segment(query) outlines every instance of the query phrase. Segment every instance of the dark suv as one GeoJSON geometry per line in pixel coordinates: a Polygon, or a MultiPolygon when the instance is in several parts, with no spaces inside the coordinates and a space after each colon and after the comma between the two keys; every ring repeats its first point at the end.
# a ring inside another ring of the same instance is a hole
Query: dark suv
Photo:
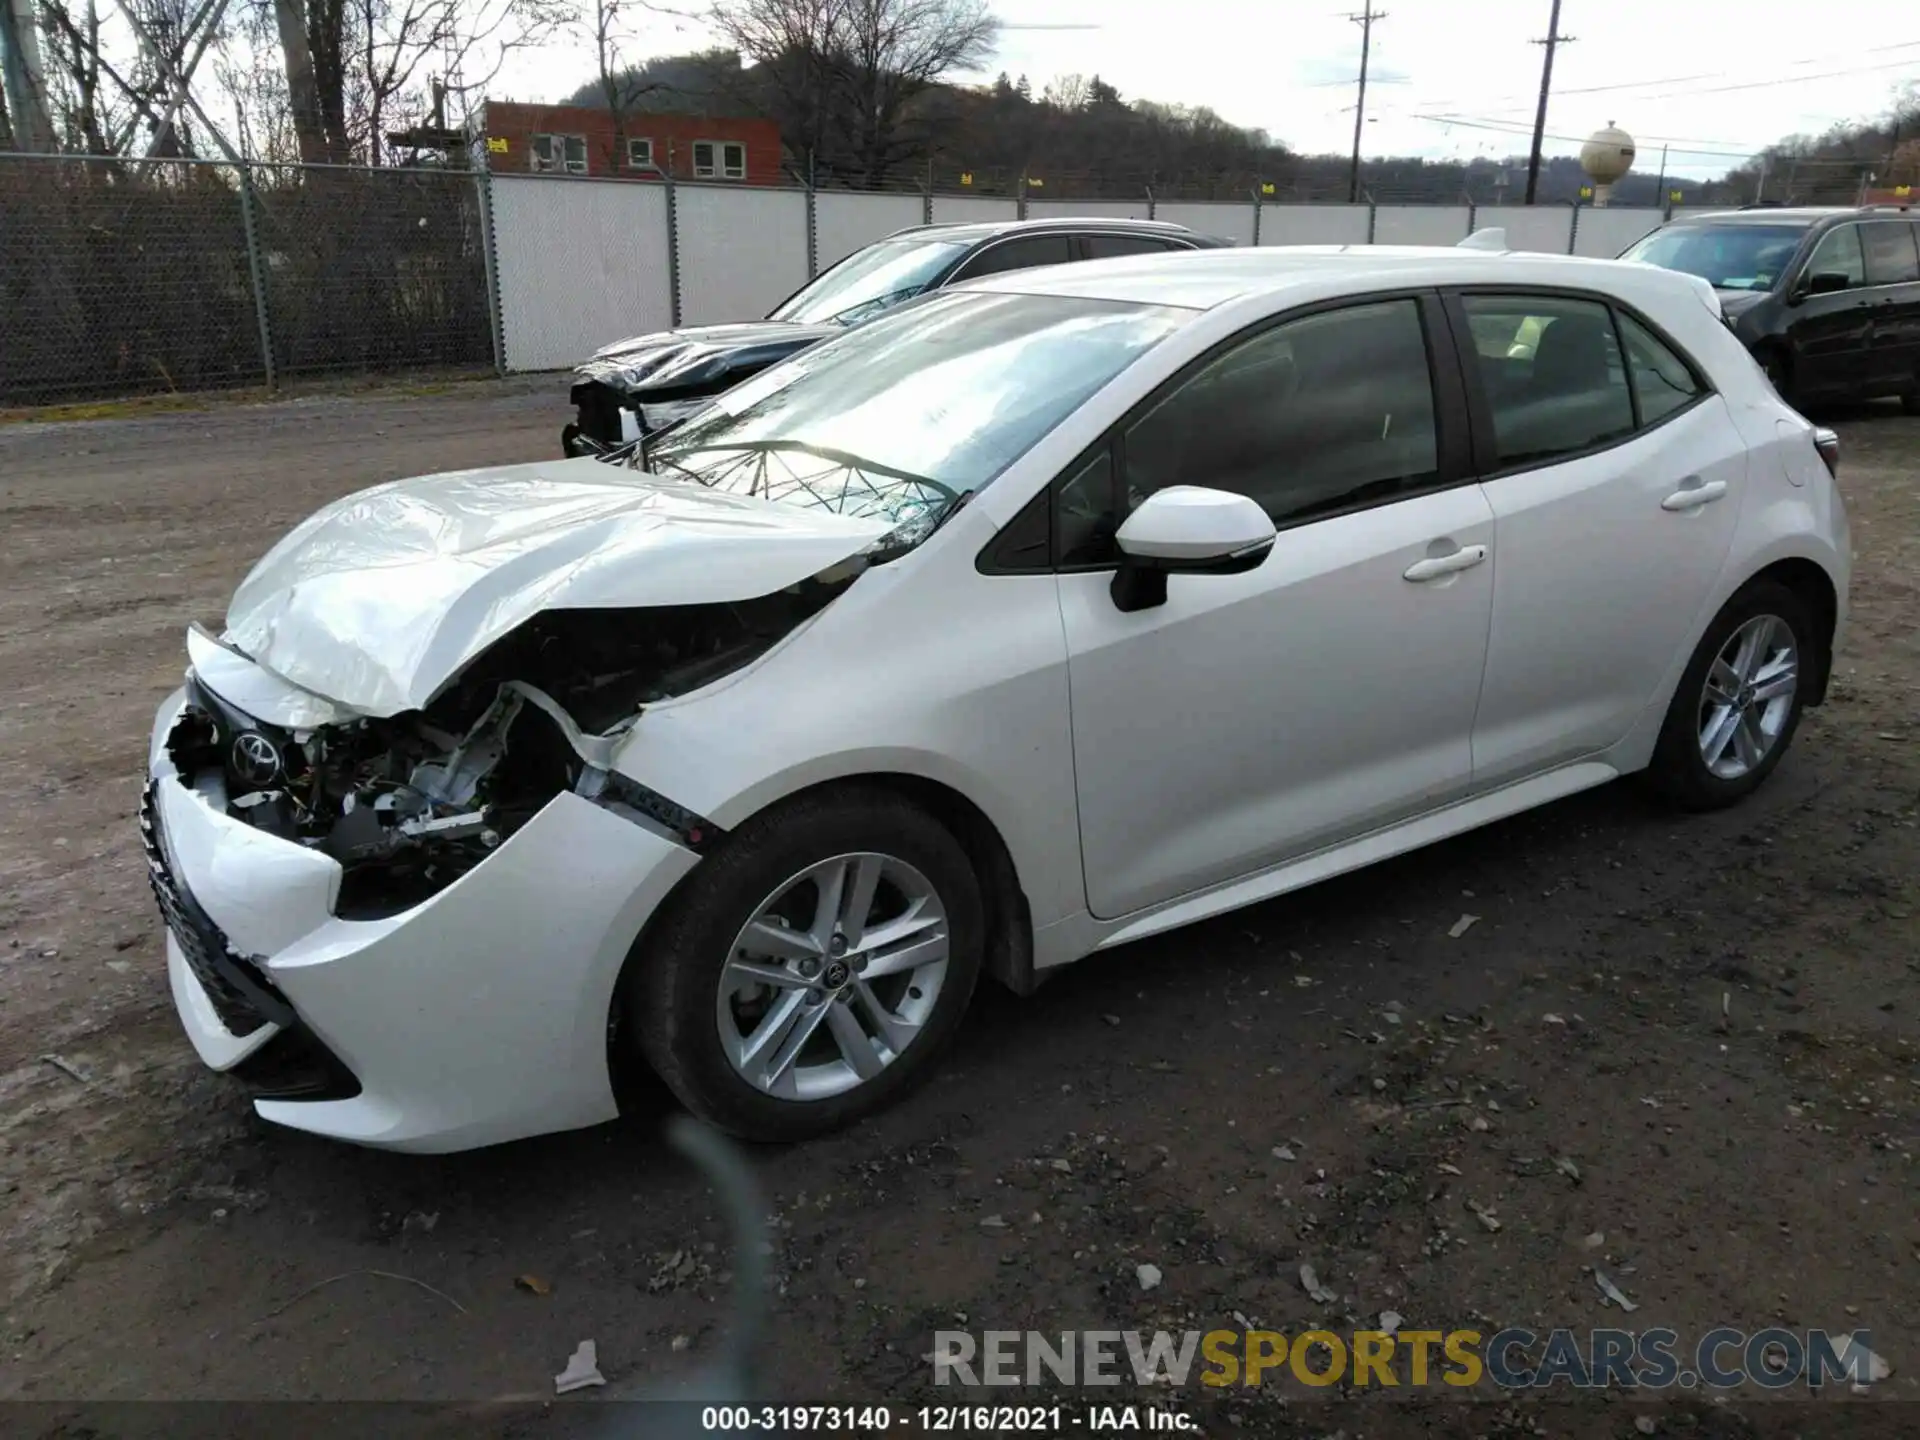
{"type": "Polygon", "coordinates": [[[851,254],[809,282],[761,321],[692,327],[631,338],[603,347],[576,369],[570,395],[578,420],[562,429],[562,450],[569,456],[595,453],[668,424],[753,374],[925,292],[981,276],[1076,261],[1228,246],[1232,243],[1165,222],[1094,218],[938,224],[905,229],[851,254]]]}
{"type": "Polygon", "coordinates": [[[1920,219],[1906,206],[1885,205],[1842,208],[1752,208],[1676,218],[1636,243],[1619,257],[1701,276],[1716,287],[1729,325],[1763,366],[1782,397],[1799,406],[1817,400],[1899,397],[1909,413],[1920,413],[1920,219]]]}

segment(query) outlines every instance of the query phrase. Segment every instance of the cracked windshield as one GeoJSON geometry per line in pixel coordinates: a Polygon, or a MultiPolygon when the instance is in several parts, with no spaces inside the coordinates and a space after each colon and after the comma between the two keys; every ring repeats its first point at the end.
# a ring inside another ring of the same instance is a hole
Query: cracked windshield
{"type": "Polygon", "coordinates": [[[721,489],[895,524],[895,545],[917,544],[962,498],[984,487],[1092,394],[1192,315],[1182,309],[1069,297],[957,292],[939,295],[766,372],[721,396],[712,406],[667,434],[646,456],[647,468],[721,489]]]}

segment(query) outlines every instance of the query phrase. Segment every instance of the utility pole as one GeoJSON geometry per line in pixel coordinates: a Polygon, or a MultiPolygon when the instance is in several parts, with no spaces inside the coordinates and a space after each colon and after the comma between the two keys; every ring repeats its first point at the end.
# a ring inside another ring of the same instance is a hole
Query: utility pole
{"type": "Polygon", "coordinates": [[[1524,203],[1530,206],[1535,204],[1538,176],[1556,46],[1562,43],[1571,43],[1575,37],[1560,35],[1558,27],[1562,0],[1552,0],[1549,34],[1545,39],[1533,42],[1544,46],[1543,70],[1529,159],[1527,182],[1524,203]]]}
{"type": "Polygon", "coordinates": [[[1361,26],[1363,38],[1358,80],[1358,91],[1355,126],[1350,167],[1349,203],[1358,203],[1360,196],[1359,170],[1363,128],[1365,121],[1365,102],[1370,56],[1371,27],[1374,22],[1386,18],[1386,13],[1372,10],[1371,0],[1367,0],[1363,14],[1347,16],[1349,20],[1361,26]]]}

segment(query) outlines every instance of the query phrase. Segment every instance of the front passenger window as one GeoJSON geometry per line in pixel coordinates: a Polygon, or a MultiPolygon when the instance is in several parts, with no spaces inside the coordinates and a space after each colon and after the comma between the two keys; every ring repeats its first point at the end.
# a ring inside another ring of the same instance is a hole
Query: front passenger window
{"type": "Polygon", "coordinates": [[[1435,406],[1423,326],[1416,301],[1395,300],[1316,314],[1269,329],[1213,359],[1126,430],[1122,440],[1126,510],[1164,487],[1192,484],[1251,496],[1281,526],[1432,483],[1438,472],[1435,406]]]}
{"type": "Polygon", "coordinates": [[[1583,452],[1633,433],[1633,402],[1609,311],[1600,303],[1552,296],[1466,296],[1462,301],[1475,342],[1474,359],[1492,414],[1497,463],[1502,467],[1532,464],[1583,452]],[[1491,336],[1510,337],[1503,352],[1487,342],[1491,336]]]}
{"type": "Polygon", "coordinates": [[[1830,232],[1819,244],[1806,266],[1804,275],[1809,282],[1821,275],[1840,276],[1844,284],[1829,283],[1829,288],[1858,288],[1866,283],[1865,268],[1858,227],[1854,225],[1843,225],[1830,232]]]}

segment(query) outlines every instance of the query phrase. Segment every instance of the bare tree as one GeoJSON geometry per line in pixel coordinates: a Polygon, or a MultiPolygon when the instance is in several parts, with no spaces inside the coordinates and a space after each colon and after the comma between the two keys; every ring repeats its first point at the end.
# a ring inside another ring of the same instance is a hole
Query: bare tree
{"type": "Polygon", "coordinates": [[[586,18],[595,50],[598,96],[611,114],[614,142],[611,168],[616,171],[627,163],[627,121],[643,98],[660,88],[622,53],[627,40],[626,26],[629,8],[652,9],[640,0],[592,0],[591,14],[586,18]]]}
{"type": "Polygon", "coordinates": [[[32,5],[13,0],[0,0],[0,92],[5,96],[13,139],[25,150],[51,149],[55,139],[46,103],[37,26],[32,5]]]}
{"type": "Polygon", "coordinates": [[[287,80],[288,104],[301,162],[309,164],[346,163],[351,149],[346,122],[347,28],[350,0],[271,0],[287,80]]]}
{"type": "Polygon", "coordinates": [[[1077,73],[1057,77],[1043,88],[1043,101],[1063,111],[1078,111],[1086,106],[1090,97],[1090,88],[1086,78],[1077,73]]]}
{"type": "Polygon", "coordinates": [[[892,166],[924,152],[927,136],[915,122],[914,103],[944,76],[978,66],[991,52],[999,27],[982,0],[719,0],[714,13],[715,24],[758,70],[788,143],[846,168],[871,185],[879,183],[892,166]]]}

